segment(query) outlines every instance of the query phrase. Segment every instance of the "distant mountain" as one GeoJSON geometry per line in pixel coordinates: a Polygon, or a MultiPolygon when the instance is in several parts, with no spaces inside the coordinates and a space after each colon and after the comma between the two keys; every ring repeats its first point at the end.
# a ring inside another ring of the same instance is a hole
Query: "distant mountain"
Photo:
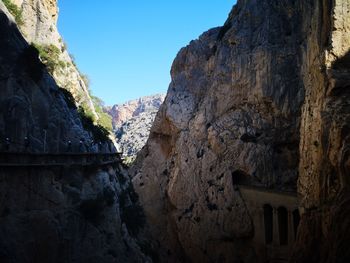
{"type": "Polygon", "coordinates": [[[111,107],[107,107],[106,110],[112,117],[112,121],[117,141],[125,157],[129,157],[132,160],[145,144],[149,135],[149,132],[157,112],[158,112],[160,106],[163,102],[165,98],[165,94],[158,94],[151,96],[147,96],[121,104],[118,104],[111,107]]]}

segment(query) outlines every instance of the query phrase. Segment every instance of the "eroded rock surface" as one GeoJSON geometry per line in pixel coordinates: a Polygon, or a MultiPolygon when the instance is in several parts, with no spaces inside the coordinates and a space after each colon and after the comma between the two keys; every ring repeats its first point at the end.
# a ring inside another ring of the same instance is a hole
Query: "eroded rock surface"
{"type": "Polygon", "coordinates": [[[113,106],[105,109],[112,117],[116,140],[122,151],[124,156],[128,158],[132,161],[145,144],[149,136],[150,130],[157,112],[158,112],[160,106],[164,100],[165,96],[164,94],[158,94],[156,95],[143,97],[137,100],[133,100],[123,104],[113,106]]]}
{"type": "Polygon", "coordinates": [[[88,88],[68,51],[65,43],[57,29],[58,10],[57,0],[12,0],[10,1],[17,5],[22,14],[23,23],[19,27],[27,42],[35,44],[38,47],[44,49],[49,47],[54,51],[50,55],[54,60],[50,62],[52,66],[50,72],[59,86],[71,92],[77,104],[82,106],[97,118],[98,118],[98,114],[96,112],[88,90],[88,88]]]}
{"type": "Polygon", "coordinates": [[[129,101],[125,103],[121,104],[117,104],[111,107],[106,107],[106,111],[112,116],[112,120],[114,129],[116,130],[122,126],[124,122],[125,122],[133,117],[136,117],[145,112],[145,113],[150,112],[150,113],[157,112],[160,106],[164,100],[165,96],[164,94],[157,94],[155,95],[142,97],[138,99],[129,101]]]}
{"type": "MultiPolygon", "coordinates": [[[[253,250],[251,241],[256,231],[236,184],[244,184],[277,191],[296,192],[298,174],[300,170],[298,190],[302,197],[301,206],[322,209],[321,202],[336,202],[336,197],[347,196],[347,188],[338,186],[348,180],[348,121],[349,107],[348,81],[349,19],[349,3],[345,1],[264,1],[240,0],[233,9],[223,27],[210,30],[181,50],[174,61],[171,72],[172,78],[166,99],[157,115],[145,148],[141,151],[133,168],[133,182],[144,207],[154,235],[158,239],[163,256],[177,261],[210,262],[257,262],[265,260],[253,250]]],[[[347,199],[341,198],[342,202],[335,206],[331,206],[332,211],[306,213],[298,233],[299,243],[295,256],[300,262],[312,255],[319,259],[314,253],[315,249],[327,235],[322,232],[325,228],[334,242],[322,251],[331,255],[325,262],[333,262],[338,252],[331,252],[334,246],[344,252],[349,234],[338,238],[331,234],[339,218],[345,218],[347,212],[337,214],[341,207],[348,211],[347,199]],[[333,227],[322,226],[329,222],[333,227]],[[309,242],[307,246],[302,245],[305,240],[309,242]]],[[[347,220],[336,230],[346,229],[347,220]]]]}
{"type": "Polygon", "coordinates": [[[350,262],[349,246],[350,236],[349,204],[350,148],[350,56],[350,1],[316,1],[313,5],[307,4],[304,12],[306,17],[304,30],[308,34],[303,50],[303,81],[306,91],[305,102],[303,106],[301,128],[300,159],[298,189],[300,196],[300,204],[304,212],[298,232],[298,240],[292,262],[350,262]]]}
{"type": "Polygon", "coordinates": [[[82,159],[81,165],[71,165],[69,158],[63,159],[66,163],[56,162],[55,154],[64,155],[67,151],[67,140],[72,142],[70,152],[82,154],[78,141],[91,142],[93,133],[83,128],[82,122],[75,106],[60,89],[39,59],[37,50],[30,46],[22,36],[15,23],[11,19],[0,1],[0,176],[0,262],[133,262],[150,262],[150,259],[140,250],[147,245],[137,237],[144,225],[142,213],[125,170],[119,162],[102,166],[98,163],[87,167],[82,159]],[[18,158],[18,164],[8,168],[9,151],[13,157],[16,153],[43,154],[52,158],[51,162],[35,166],[31,163],[25,163],[18,158]]]}

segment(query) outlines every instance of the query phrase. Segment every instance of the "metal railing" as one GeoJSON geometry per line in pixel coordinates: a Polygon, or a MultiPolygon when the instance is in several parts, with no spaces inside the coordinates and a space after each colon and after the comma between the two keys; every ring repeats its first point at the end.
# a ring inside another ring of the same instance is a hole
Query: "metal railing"
{"type": "Polygon", "coordinates": [[[121,162],[121,153],[73,153],[69,152],[65,153],[37,153],[15,152],[0,152],[0,167],[31,167],[70,166],[100,166],[117,163],[121,162]]]}

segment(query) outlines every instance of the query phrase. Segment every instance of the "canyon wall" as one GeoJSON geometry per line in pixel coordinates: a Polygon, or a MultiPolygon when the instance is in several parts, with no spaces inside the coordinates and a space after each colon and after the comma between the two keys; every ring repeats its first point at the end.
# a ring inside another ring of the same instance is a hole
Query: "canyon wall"
{"type": "Polygon", "coordinates": [[[160,106],[164,100],[165,96],[164,94],[157,94],[157,95],[141,97],[137,100],[133,100],[122,104],[112,106],[105,109],[112,117],[113,126],[116,137],[116,140],[127,161],[133,161],[138,153],[145,144],[148,138],[150,130],[157,112],[158,112],[160,106]]]}
{"type": "Polygon", "coordinates": [[[298,233],[298,238],[293,257],[291,262],[350,262],[349,246],[350,236],[350,222],[349,218],[350,204],[349,178],[350,174],[350,131],[349,127],[350,119],[350,1],[316,1],[312,3],[305,4],[303,29],[306,33],[306,40],[303,46],[303,65],[301,69],[305,91],[305,101],[303,105],[300,134],[300,156],[298,190],[300,197],[300,204],[303,214],[298,233]]]}
{"type": "MultiPolygon", "coordinates": [[[[79,114],[73,98],[57,85],[54,79],[40,59],[38,50],[27,43],[5,6],[0,1],[0,180],[0,262],[148,262],[152,261],[141,250],[145,251],[146,243],[137,237],[144,224],[142,210],[137,204],[137,198],[123,165],[116,160],[112,163],[102,165],[101,159],[92,163],[87,161],[86,151],[90,151],[90,141],[100,135],[96,130],[86,129],[86,120],[79,114]],[[42,162],[33,163],[25,160],[45,158],[42,162]],[[80,139],[86,148],[82,149],[83,145],[79,145],[80,139]],[[72,162],[73,157],[79,161],[72,162]],[[71,140],[71,145],[66,144],[71,140]]],[[[94,148],[94,154],[105,152],[109,143],[106,137],[106,142],[98,149],[94,148]]]]}
{"type": "Polygon", "coordinates": [[[336,228],[338,235],[347,225],[347,220],[337,225],[348,213],[347,193],[349,130],[348,62],[349,38],[349,3],[345,1],[300,1],[240,0],[232,10],[224,26],[209,30],[178,53],[171,70],[172,79],[166,98],[157,115],[148,141],[132,168],[133,184],[139,195],[154,236],[159,242],[162,257],[170,261],[217,262],[263,262],[267,258],[254,248],[253,240],[256,233],[262,230],[255,224],[238,185],[246,185],[265,191],[274,191],[300,195],[300,212],[303,213],[293,259],[297,262],[319,262],[320,254],[330,254],[324,262],[345,262],[336,260],[336,254],[345,251],[349,233],[337,237],[331,230],[336,228]],[[327,248],[318,253],[314,251],[320,247],[327,248]],[[329,205],[324,212],[322,202],[329,205]],[[334,206],[339,198],[343,201],[334,206]]]}
{"type": "Polygon", "coordinates": [[[77,104],[82,107],[98,120],[99,117],[96,111],[89,93],[86,81],[84,82],[83,76],[79,71],[75,64],[74,60],[68,52],[66,44],[58,31],[57,27],[58,13],[59,9],[57,5],[57,0],[10,0],[13,4],[17,5],[18,10],[21,14],[21,23],[16,22],[27,42],[32,43],[40,50],[42,54],[50,72],[59,86],[69,91],[73,96],[77,104]]]}
{"type": "Polygon", "coordinates": [[[134,117],[138,117],[140,114],[150,112],[157,112],[157,111],[164,100],[165,96],[164,94],[157,94],[150,96],[145,96],[138,99],[128,101],[122,104],[117,104],[110,107],[106,107],[105,109],[112,118],[113,128],[116,130],[122,126],[124,122],[134,117]]]}

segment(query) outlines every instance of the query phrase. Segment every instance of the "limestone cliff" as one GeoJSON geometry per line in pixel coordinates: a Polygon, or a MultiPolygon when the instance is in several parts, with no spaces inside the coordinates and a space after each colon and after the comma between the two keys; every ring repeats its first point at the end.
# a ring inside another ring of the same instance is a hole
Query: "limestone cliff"
{"type": "Polygon", "coordinates": [[[72,97],[57,85],[44,64],[40,61],[38,50],[26,42],[4,5],[0,1],[0,181],[0,262],[147,262],[151,260],[140,251],[147,245],[136,237],[143,225],[142,213],[123,166],[116,159],[111,163],[103,163],[103,159],[97,154],[112,150],[105,135],[106,142],[98,147],[90,145],[91,139],[100,139],[103,134],[79,114],[72,97]],[[92,151],[96,154],[88,155],[85,151],[92,151]],[[27,160],[40,160],[35,163],[27,160]],[[88,160],[94,156],[99,159],[88,160]]]}
{"type": "Polygon", "coordinates": [[[106,107],[106,110],[112,117],[113,128],[116,130],[121,127],[122,124],[131,118],[136,117],[145,112],[157,112],[160,106],[164,100],[165,96],[164,94],[158,94],[151,96],[145,96],[138,99],[129,101],[122,104],[117,104],[110,107],[106,107]]]}
{"type": "Polygon", "coordinates": [[[133,100],[119,105],[115,105],[112,107],[106,108],[107,112],[112,116],[113,124],[117,142],[120,147],[123,154],[130,161],[132,161],[145,144],[148,138],[151,126],[152,126],[155,116],[158,111],[160,106],[164,100],[165,95],[161,94],[143,97],[137,100],[133,100]]]}
{"type": "Polygon", "coordinates": [[[57,0],[8,0],[6,1],[16,5],[21,15],[22,24],[18,25],[28,43],[32,43],[37,47],[42,54],[44,62],[48,67],[50,72],[59,86],[71,92],[77,104],[83,107],[97,120],[99,117],[95,110],[92,100],[89,93],[88,88],[75,64],[67,50],[66,45],[59,33],[57,27],[58,11],[57,0]]]}
{"type": "Polygon", "coordinates": [[[316,1],[312,3],[305,4],[304,15],[304,30],[307,36],[302,49],[303,66],[301,70],[303,74],[303,83],[305,90],[305,101],[303,105],[300,134],[300,156],[298,190],[300,197],[300,205],[304,213],[299,227],[297,244],[292,262],[350,262],[349,244],[350,238],[350,222],[349,218],[350,206],[350,192],[349,187],[350,165],[350,50],[350,1],[316,1]]]}
{"type": "Polygon", "coordinates": [[[154,236],[158,239],[163,257],[168,257],[175,261],[212,262],[256,262],[268,260],[282,260],[279,254],[269,254],[269,249],[256,250],[253,240],[255,235],[262,231],[262,226],[253,224],[253,214],[249,212],[247,200],[243,198],[239,185],[247,185],[261,191],[296,193],[298,175],[300,171],[298,190],[302,198],[300,206],[315,209],[302,215],[295,257],[298,262],[317,262],[320,257],[313,249],[330,237],[333,243],[325,242],[323,253],[330,256],[324,262],[334,262],[339,253],[345,252],[349,234],[338,237],[331,230],[336,229],[340,235],[341,230],[346,228],[348,221],[337,225],[348,213],[347,185],[349,166],[349,128],[348,57],[346,53],[349,49],[349,1],[300,1],[240,0],[231,12],[223,27],[209,30],[178,53],[171,70],[172,79],[166,98],[157,115],[148,141],[133,167],[133,182],[142,202],[154,236]],[[326,211],[319,205],[323,202],[330,205],[326,211]],[[342,202],[334,207],[337,197],[341,197],[342,202]],[[306,260],[316,253],[314,261],[306,260]],[[303,246],[303,241],[307,241],[308,246],[303,246]]]}

